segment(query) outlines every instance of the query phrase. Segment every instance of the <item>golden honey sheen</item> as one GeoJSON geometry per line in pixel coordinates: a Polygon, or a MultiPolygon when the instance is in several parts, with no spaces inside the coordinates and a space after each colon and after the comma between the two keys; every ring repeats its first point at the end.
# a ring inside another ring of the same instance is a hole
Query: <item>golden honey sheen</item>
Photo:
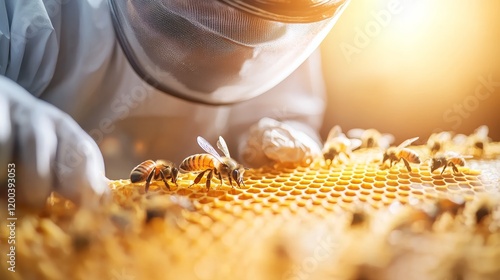
{"type": "MultiPolygon", "coordinates": [[[[467,159],[465,166],[457,166],[458,172],[449,167],[441,176],[441,169],[431,172],[428,148],[424,146],[410,146],[420,157],[423,163],[410,165],[411,173],[402,161],[392,167],[382,165],[383,150],[375,148],[354,151],[349,161],[328,165],[321,158],[299,166],[277,165],[247,170],[244,174],[244,187],[233,189],[225,179],[223,184],[214,176],[211,189],[207,191],[205,177],[192,186],[197,173],[179,174],[177,185],[171,184],[168,192],[162,180],[152,181],[147,194],[144,189],[145,182],[132,183],[128,180],[118,180],[110,183],[114,200],[97,209],[79,209],[54,194],[42,214],[26,216],[16,222],[16,273],[8,272],[8,255],[1,254],[1,279],[279,279],[500,279],[500,143],[490,143],[481,158],[467,159]]],[[[9,229],[2,211],[0,252],[8,252],[9,229]]]]}

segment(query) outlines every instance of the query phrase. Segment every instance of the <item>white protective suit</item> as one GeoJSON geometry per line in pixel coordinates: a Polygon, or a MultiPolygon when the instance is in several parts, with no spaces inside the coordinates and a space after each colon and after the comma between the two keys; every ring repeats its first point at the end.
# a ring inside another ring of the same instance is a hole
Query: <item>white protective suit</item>
{"type": "Polygon", "coordinates": [[[233,156],[250,165],[258,165],[274,160],[292,151],[292,156],[302,158],[319,152],[317,131],[321,123],[324,106],[324,91],[318,56],[312,56],[287,78],[269,91],[248,101],[230,106],[213,106],[191,103],[156,90],[141,79],[130,66],[116,39],[107,1],[101,0],[34,0],[30,1],[0,0],[0,183],[6,182],[7,163],[16,163],[16,191],[18,201],[41,206],[50,192],[55,190],[78,203],[87,188],[99,194],[106,193],[106,188],[101,151],[106,167],[106,176],[113,179],[127,178],[132,168],[146,159],[168,159],[178,164],[188,155],[204,152],[196,145],[196,136],[201,135],[214,145],[219,134],[225,138],[233,156]],[[276,129],[284,124],[265,119],[257,126],[251,127],[265,117],[285,121],[298,131],[286,126],[276,129]],[[272,141],[262,142],[263,134],[272,141]],[[245,135],[250,137],[249,142],[242,140],[245,135]]]}

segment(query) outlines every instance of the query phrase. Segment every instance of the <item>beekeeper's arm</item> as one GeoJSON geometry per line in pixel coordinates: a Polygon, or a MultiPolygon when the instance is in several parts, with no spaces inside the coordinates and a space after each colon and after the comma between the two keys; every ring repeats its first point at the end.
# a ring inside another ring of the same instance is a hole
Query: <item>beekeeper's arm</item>
{"type": "Polygon", "coordinates": [[[58,57],[59,46],[57,33],[61,10],[59,1],[50,7],[40,0],[30,1],[0,0],[0,182],[1,196],[5,198],[14,188],[16,204],[38,208],[44,205],[46,199],[53,190],[79,204],[87,195],[100,194],[106,191],[103,161],[97,145],[78,125],[72,118],[55,107],[37,98],[44,90],[52,78],[58,57]]]}

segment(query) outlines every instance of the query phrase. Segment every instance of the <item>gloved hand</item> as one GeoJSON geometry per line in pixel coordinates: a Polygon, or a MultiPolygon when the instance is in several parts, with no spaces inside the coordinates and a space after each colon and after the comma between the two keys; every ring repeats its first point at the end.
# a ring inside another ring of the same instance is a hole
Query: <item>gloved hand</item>
{"type": "Polygon", "coordinates": [[[263,118],[256,124],[250,128],[248,134],[242,142],[239,148],[239,152],[243,164],[250,167],[256,167],[274,163],[274,162],[283,163],[293,163],[300,164],[321,155],[320,144],[303,131],[311,129],[306,126],[299,123],[285,123],[269,118],[263,118]]]}
{"type": "Polygon", "coordinates": [[[98,147],[90,136],[84,132],[72,118],[51,105],[35,98],[20,86],[7,78],[0,76],[0,184],[1,198],[7,195],[7,185],[8,179],[14,176],[16,206],[22,205],[32,208],[41,208],[52,191],[56,192],[78,204],[82,204],[90,197],[104,194],[108,190],[104,173],[104,163],[98,147]]]}

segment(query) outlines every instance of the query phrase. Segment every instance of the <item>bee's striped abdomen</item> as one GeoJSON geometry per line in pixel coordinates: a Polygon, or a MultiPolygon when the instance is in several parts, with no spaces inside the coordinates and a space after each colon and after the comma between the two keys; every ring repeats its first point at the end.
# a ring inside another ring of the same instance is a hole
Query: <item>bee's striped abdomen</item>
{"type": "Polygon", "coordinates": [[[451,158],[449,161],[456,165],[461,166],[465,166],[465,159],[458,157],[453,157],[455,158],[451,158]]]}
{"type": "Polygon", "coordinates": [[[135,183],[140,182],[146,180],[151,171],[155,168],[156,164],[153,160],[147,160],[136,166],[132,171],[130,175],[130,179],[132,183],[135,183]]]}
{"type": "Polygon", "coordinates": [[[418,164],[421,163],[419,156],[416,152],[408,149],[404,149],[399,152],[399,157],[406,159],[409,162],[418,164]]]}
{"type": "Polygon", "coordinates": [[[183,160],[184,161],[180,164],[179,168],[184,171],[203,171],[207,169],[213,169],[214,167],[214,157],[208,154],[196,154],[191,156],[190,156],[183,160]]]}

